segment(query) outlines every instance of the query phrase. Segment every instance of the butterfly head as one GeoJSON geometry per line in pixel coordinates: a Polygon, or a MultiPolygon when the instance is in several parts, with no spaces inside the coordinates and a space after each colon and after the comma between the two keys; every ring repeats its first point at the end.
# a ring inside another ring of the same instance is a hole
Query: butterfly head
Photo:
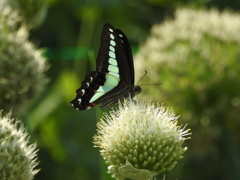
{"type": "Polygon", "coordinates": [[[132,98],[141,92],[142,90],[140,86],[132,86],[130,93],[131,98],[132,98]]]}

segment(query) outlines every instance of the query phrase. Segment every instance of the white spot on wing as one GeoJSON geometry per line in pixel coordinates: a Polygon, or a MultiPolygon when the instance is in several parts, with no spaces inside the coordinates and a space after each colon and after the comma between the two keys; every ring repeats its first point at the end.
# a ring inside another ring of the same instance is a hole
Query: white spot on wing
{"type": "Polygon", "coordinates": [[[112,58],[109,58],[109,63],[112,65],[117,66],[118,65],[116,60],[112,58]]]}
{"type": "Polygon", "coordinates": [[[116,57],[115,53],[110,51],[109,52],[109,56],[115,59],[116,57]]]}
{"type": "Polygon", "coordinates": [[[84,89],[80,90],[82,91],[82,97],[85,93],[85,90],[84,89]]]}
{"type": "Polygon", "coordinates": [[[90,82],[92,82],[93,78],[94,77],[90,77],[90,82]]]}
{"type": "Polygon", "coordinates": [[[113,52],[115,52],[115,48],[112,46],[110,46],[109,49],[113,52]]]}
{"type": "Polygon", "coordinates": [[[110,34],[110,37],[113,41],[114,39],[115,38],[113,34],[110,34]]]}
{"type": "Polygon", "coordinates": [[[80,99],[78,99],[78,100],[78,101],[80,105],[82,100],[80,99]]]}
{"type": "MultiPolygon", "coordinates": [[[[119,73],[119,68],[117,66],[109,65],[108,68],[108,70],[115,73],[119,73]]],[[[110,72],[109,71],[109,73],[110,73],[110,72]]]]}
{"type": "Polygon", "coordinates": [[[110,32],[113,32],[113,29],[109,29],[110,32]]]}
{"type": "Polygon", "coordinates": [[[88,88],[90,84],[88,82],[86,83],[87,87],[88,88]]]}
{"type": "Polygon", "coordinates": [[[116,42],[112,40],[111,39],[110,43],[112,46],[116,46],[116,42]]]}

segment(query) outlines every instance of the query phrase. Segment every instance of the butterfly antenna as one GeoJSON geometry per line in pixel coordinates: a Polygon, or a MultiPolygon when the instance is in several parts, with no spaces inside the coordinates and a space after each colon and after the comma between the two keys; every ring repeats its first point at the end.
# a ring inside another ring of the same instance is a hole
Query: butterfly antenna
{"type": "Polygon", "coordinates": [[[145,77],[147,73],[146,69],[144,75],[140,78],[137,84],[138,86],[139,82],[144,78],[142,77],[145,77]]]}
{"type": "Polygon", "coordinates": [[[151,84],[144,84],[138,86],[152,85],[161,85],[163,83],[159,82],[161,83],[151,84]]]}
{"type": "MultiPolygon", "coordinates": [[[[159,82],[161,83],[151,84],[147,84],[139,85],[139,86],[152,85],[161,85],[163,83],[159,82]]],[[[147,73],[146,69],[144,75],[140,78],[137,84],[138,86],[138,84],[143,78],[144,77],[145,77],[147,73]]]]}

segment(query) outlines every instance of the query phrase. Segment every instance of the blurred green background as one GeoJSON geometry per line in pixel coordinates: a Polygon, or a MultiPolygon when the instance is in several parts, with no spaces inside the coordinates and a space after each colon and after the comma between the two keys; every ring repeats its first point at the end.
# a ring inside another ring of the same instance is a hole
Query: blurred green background
{"type": "MultiPolygon", "coordinates": [[[[196,8],[204,8],[208,9],[213,7],[221,11],[227,8],[237,12],[240,10],[240,1],[238,0],[163,0],[116,0],[112,1],[100,0],[48,0],[47,13],[45,20],[41,25],[30,30],[30,40],[45,50],[45,55],[51,65],[47,73],[50,80],[45,89],[38,99],[30,106],[25,114],[21,118],[24,122],[31,136],[31,142],[37,142],[39,148],[38,157],[40,164],[37,166],[42,170],[35,176],[35,180],[91,180],[106,179],[102,173],[101,168],[107,167],[101,167],[100,163],[101,159],[98,148],[93,148],[92,138],[96,131],[96,123],[100,117],[102,112],[96,107],[86,111],[78,111],[72,108],[69,102],[75,97],[75,90],[79,87],[81,82],[88,73],[95,68],[95,61],[99,47],[101,30],[104,23],[109,23],[115,27],[121,29],[127,36],[135,54],[139,50],[139,45],[144,43],[149,34],[149,31],[152,25],[163,22],[166,18],[173,17],[176,8],[188,6],[196,8]]],[[[220,133],[226,134],[225,139],[220,139],[203,136],[204,132],[195,132],[199,124],[189,122],[188,128],[192,128],[192,133],[199,138],[188,140],[184,145],[189,147],[184,156],[172,171],[166,173],[166,179],[182,179],[186,180],[197,179],[203,179],[207,180],[218,179],[240,179],[240,154],[239,121],[237,121],[236,126],[232,131],[216,120],[214,128],[219,128],[220,133]],[[201,142],[207,140],[216,149],[221,149],[220,154],[208,153],[208,146],[204,152],[198,150],[198,145],[201,146],[201,142]]],[[[160,75],[162,85],[155,90],[161,95],[161,88],[167,80],[169,82],[168,76],[160,75]]],[[[191,107],[184,107],[191,111],[201,111],[201,108],[193,101],[191,107]],[[193,109],[197,106],[198,110],[193,109]]],[[[159,99],[158,102],[166,104],[172,107],[171,103],[159,99]]],[[[181,115],[186,109],[179,108],[176,113],[181,115]]],[[[231,87],[240,87],[239,81],[231,87]]],[[[186,99],[193,94],[184,94],[186,99]]],[[[239,118],[239,113],[233,117],[239,118]]],[[[212,124],[211,124],[206,128],[211,129],[212,124]]],[[[159,174],[158,179],[163,177],[159,174]]],[[[181,123],[182,118],[178,119],[181,123]]]]}

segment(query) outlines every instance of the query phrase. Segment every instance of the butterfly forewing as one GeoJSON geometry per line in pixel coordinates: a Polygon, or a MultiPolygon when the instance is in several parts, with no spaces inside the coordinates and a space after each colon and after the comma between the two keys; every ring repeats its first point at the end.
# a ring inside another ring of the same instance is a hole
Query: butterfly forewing
{"type": "Polygon", "coordinates": [[[133,60],[130,46],[128,41],[126,37],[123,32],[118,29],[114,29],[111,25],[107,24],[105,24],[102,31],[101,39],[101,43],[97,59],[97,64],[96,69],[100,71],[107,72],[112,66],[110,65],[117,65],[119,69],[119,73],[121,80],[122,80],[128,85],[134,85],[134,73],[133,60]]]}
{"type": "Polygon", "coordinates": [[[115,29],[109,24],[105,24],[102,31],[100,48],[98,53],[96,67],[96,71],[92,71],[89,75],[87,75],[82,83],[81,87],[76,92],[76,98],[71,102],[74,107],[79,110],[83,110],[88,109],[100,103],[103,103],[101,107],[102,109],[110,106],[117,102],[120,97],[125,96],[129,93],[124,91],[131,91],[134,84],[134,73],[133,60],[131,51],[129,43],[126,37],[122,31],[115,29]]]}
{"type": "Polygon", "coordinates": [[[124,53],[121,55],[123,59],[127,59],[126,60],[125,62],[129,64],[126,65],[126,64],[121,68],[119,69],[127,69],[124,67],[128,67],[127,71],[128,73],[124,72],[126,73],[123,72],[123,77],[125,74],[125,78],[124,76],[123,79],[127,79],[127,82],[125,83],[131,83],[127,85],[130,85],[128,86],[132,85],[133,87],[134,83],[134,78],[135,80],[134,75],[135,75],[134,72],[134,64],[132,54],[131,48],[128,40],[124,33],[121,30],[117,29],[116,28],[116,33],[117,33],[121,40],[122,46],[124,53]]]}

